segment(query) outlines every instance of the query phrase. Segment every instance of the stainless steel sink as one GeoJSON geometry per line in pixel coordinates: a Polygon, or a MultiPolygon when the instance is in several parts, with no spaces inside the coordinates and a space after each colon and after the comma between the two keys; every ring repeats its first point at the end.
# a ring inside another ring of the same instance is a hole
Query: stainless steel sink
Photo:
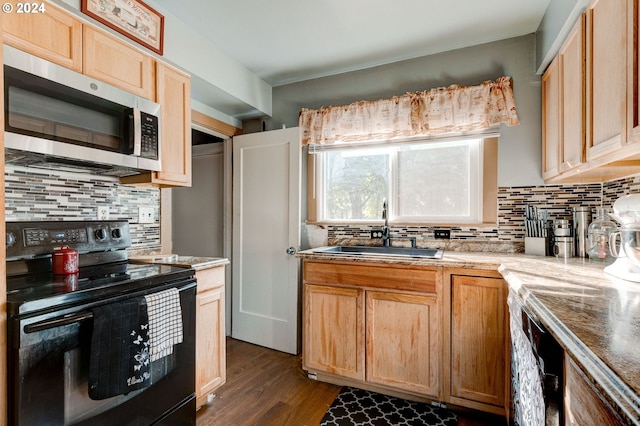
{"type": "Polygon", "coordinates": [[[390,256],[419,258],[440,259],[443,255],[443,250],[437,249],[404,248],[398,247],[363,246],[362,246],[332,246],[311,250],[315,253],[321,253],[345,255],[367,255],[390,256]]]}

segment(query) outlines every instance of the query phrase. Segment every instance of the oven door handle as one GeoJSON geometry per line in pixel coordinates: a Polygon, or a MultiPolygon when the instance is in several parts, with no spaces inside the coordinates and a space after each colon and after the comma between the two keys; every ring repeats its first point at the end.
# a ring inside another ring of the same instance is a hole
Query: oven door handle
{"type": "Polygon", "coordinates": [[[59,317],[38,322],[31,324],[25,325],[24,332],[28,334],[71,324],[89,319],[93,317],[93,313],[89,311],[85,311],[83,312],[70,314],[59,317]]]}

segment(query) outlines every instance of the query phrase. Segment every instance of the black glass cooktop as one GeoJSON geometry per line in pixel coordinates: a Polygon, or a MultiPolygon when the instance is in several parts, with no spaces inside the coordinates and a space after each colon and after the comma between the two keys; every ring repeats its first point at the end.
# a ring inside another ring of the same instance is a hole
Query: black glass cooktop
{"type": "Polygon", "coordinates": [[[164,284],[168,282],[183,280],[193,275],[194,271],[190,269],[158,264],[136,264],[125,262],[116,263],[80,268],[79,273],[66,275],[54,275],[50,272],[39,272],[11,277],[7,278],[7,311],[9,315],[22,315],[43,310],[58,310],[65,305],[74,305],[103,299],[164,284]]]}

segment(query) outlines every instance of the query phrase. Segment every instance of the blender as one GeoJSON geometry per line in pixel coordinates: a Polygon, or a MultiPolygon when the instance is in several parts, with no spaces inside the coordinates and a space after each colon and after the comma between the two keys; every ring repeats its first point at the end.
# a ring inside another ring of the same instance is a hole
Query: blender
{"type": "Polygon", "coordinates": [[[609,241],[609,248],[612,255],[616,258],[615,262],[604,269],[604,272],[615,277],[634,282],[640,282],[640,194],[632,194],[621,197],[614,203],[613,207],[614,213],[610,216],[620,224],[619,231],[611,233],[609,241]],[[620,242],[618,250],[618,238],[620,242]]]}

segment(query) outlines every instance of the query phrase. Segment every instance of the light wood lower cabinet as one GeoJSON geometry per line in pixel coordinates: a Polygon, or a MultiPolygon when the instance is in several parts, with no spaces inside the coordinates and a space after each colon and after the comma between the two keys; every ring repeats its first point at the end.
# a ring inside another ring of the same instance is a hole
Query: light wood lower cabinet
{"type": "Polygon", "coordinates": [[[364,380],[364,355],[364,291],[359,289],[307,284],[305,288],[305,308],[303,354],[304,368],[309,371],[318,372],[324,372],[358,380],[364,380]]]}
{"type": "Polygon", "coordinates": [[[440,318],[437,297],[410,293],[394,293],[378,291],[367,291],[366,299],[366,381],[437,398],[439,394],[440,360],[440,318]]]}
{"type": "Polygon", "coordinates": [[[508,288],[503,279],[492,272],[471,272],[478,275],[460,275],[461,272],[470,273],[469,271],[454,270],[446,272],[444,277],[450,277],[451,317],[450,334],[450,369],[448,377],[448,402],[502,414],[508,405],[508,394],[510,378],[508,316],[506,301],[508,288]]]}
{"type": "Polygon", "coordinates": [[[303,368],[324,380],[340,384],[349,384],[385,392],[392,391],[436,400],[440,398],[441,356],[441,313],[438,293],[441,283],[441,277],[436,268],[366,263],[313,262],[305,260],[303,264],[304,272],[304,297],[303,368]],[[432,292],[417,292],[416,288],[428,289],[432,292]],[[411,290],[404,292],[403,286],[411,290]]]}
{"type": "Polygon", "coordinates": [[[199,270],[195,273],[198,284],[196,316],[196,399],[197,409],[207,404],[209,395],[226,382],[226,353],[225,330],[225,266],[199,270]]]}
{"type": "Polygon", "coordinates": [[[508,415],[510,388],[510,372],[508,314],[506,300],[508,288],[498,271],[386,263],[326,261],[314,259],[303,259],[304,301],[303,368],[321,380],[343,385],[354,386],[394,395],[442,402],[446,404],[475,409],[504,416],[508,415]]]}
{"type": "Polygon", "coordinates": [[[567,354],[565,356],[565,424],[573,426],[584,425],[615,426],[621,426],[627,424],[620,417],[606,400],[585,377],[573,360],[567,354]]]}

